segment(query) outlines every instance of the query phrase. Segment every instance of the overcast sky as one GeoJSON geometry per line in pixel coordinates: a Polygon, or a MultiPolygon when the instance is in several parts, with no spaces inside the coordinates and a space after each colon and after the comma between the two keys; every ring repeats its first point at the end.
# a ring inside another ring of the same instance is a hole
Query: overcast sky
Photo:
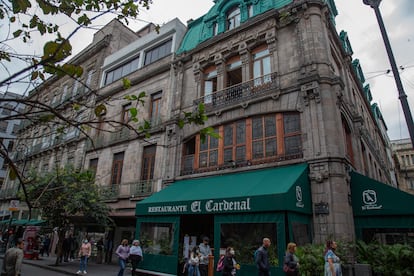
{"type": "MultiPolygon", "coordinates": [[[[345,30],[348,34],[354,53],[352,58],[359,59],[366,79],[366,83],[370,84],[373,100],[379,105],[388,128],[388,134],[391,140],[407,138],[409,137],[396,86],[392,73],[386,73],[391,68],[375,14],[373,9],[363,4],[363,0],[336,0],[337,9],[339,14],[336,18],[337,31],[345,30]]],[[[411,109],[414,108],[414,0],[383,0],[380,8],[388,35],[394,54],[397,66],[405,68],[399,72],[411,109]]],[[[149,10],[143,10],[137,19],[128,26],[135,31],[142,27],[149,22],[163,24],[177,17],[185,24],[190,19],[195,19],[207,13],[213,5],[213,0],[153,0],[154,3],[149,10]]],[[[74,54],[78,53],[92,41],[92,35],[96,30],[89,30],[75,36],[72,41],[74,54]]],[[[94,27],[100,29],[109,19],[99,21],[94,27]]],[[[2,33],[5,29],[0,25],[0,42],[2,33]]],[[[70,30],[70,24],[62,24],[63,29],[66,25],[70,30]]],[[[2,78],[0,67],[0,80],[2,78]]]]}

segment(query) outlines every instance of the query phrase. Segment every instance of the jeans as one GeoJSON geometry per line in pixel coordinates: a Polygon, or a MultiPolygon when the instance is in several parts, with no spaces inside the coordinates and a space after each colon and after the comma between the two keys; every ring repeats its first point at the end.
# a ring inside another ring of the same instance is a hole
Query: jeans
{"type": "Polygon", "coordinates": [[[86,271],[87,269],[87,265],[88,257],[86,256],[81,256],[80,260],[80,264],[79,269],[81,271],[86,271]]]}
{"type": "Polygon", "coordinates": [[[120,269],[118,273],[118,276],[123,276],[126,265],[126,260],[122,259],[123,258],[118,258],[118,262],[120,269]]]}
{"type": "Polygon", "coordinates": [[[190,265],[188,271],[188,276],[192,276],[197,275],[195,276],[200,276],[200,274],[199,267],[196,265],[190,265]]]}

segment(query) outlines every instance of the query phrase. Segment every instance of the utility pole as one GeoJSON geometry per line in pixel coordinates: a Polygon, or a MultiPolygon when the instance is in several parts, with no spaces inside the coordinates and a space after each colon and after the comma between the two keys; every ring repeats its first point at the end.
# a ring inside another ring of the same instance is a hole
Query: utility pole
{"type": "Polygon", "coordinates": [[[402,84],[399,73],[391,47],[384,24],[381,13],[380,12],[379,7],[381,0],[363,0],[364,4],[369,6],[374,9],[383,39],[390,63],[398,91],[402,107],[407,125],[412,145],[414,148],[414,126],[412,117],[410,109],[408,104],[407,97],[402,84]]]}

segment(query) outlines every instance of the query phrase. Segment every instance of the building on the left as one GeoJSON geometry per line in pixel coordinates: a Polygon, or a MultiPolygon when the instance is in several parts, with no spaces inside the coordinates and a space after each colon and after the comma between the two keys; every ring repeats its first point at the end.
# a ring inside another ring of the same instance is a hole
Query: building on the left
{"type": "MultiPolygon", "coordinates": [[[[0,95],[0,135],[1,147],[0,152],[2,153],[0,156],[0,200],[12,199],[16,191],[14,187],[10,187],[6,185],[7,172],[9,161],[6,156],[11,157],[15,145],[16,135],[21,122],[18,114],[20,114],[24,107],[20,100],[23,97],[19,94],[7,92],[0,95]]],[[[0,211],[0,220],[8,220],[10,216],[10,212],[7,207],[6,209],[0,211]]]]}
{"type": "MultiPolygon", "coordinates": [[[[39,174],[51,171],[57,167],[62,167],[70,165],[77,169],[83,168],[85,163],[85,154],[87,147],[87,134],[81,131],[80,125],[90,119],[94,108],[85,108],[93,105],[96,99],[97,91],[101,85],[102,66],[105,58],[138,39],[146,31],[134,32],[119,21],[114,19],[93,35],[92,42],[78,54],[71,58],[69,63],[83,67],[83,74],[78,78],[67,76],[53,76],[31,91],[24,100],[26,110],[18,112],[26,116],[17,129],[14,125],[18,124],[12,120],[1,120],[1,127],[4,132],[2,139],[4,148],[14,149],[13,159],[23,175],[33,170],[39,174]],[[55,114],[55,120],[45,120],[43,114],[55,114]],[[13,140],[7,139],[14,134],[13,140]],[[78,110],[75,106],[84,106],[78,110]],[[66,122],[64,118],[70,118],[66,122]],[[23,151],[17,151],[20,147],[23,151]]],[[[1,189],[0,206],[0,212],[9,214],[10,199],[17,199],[20,182],[16,179],[6,179],[1,189]]],[[[11,226],[19,226],[19,222],[29,219],[29,210],[24,202],[19,202],[19,206],[13,213],[13,218],[4,222],[3,227],[5,229],[11,226]]],[[[9,106],[11,101],[4,101],[1,111],[3,118],[17,107],[9,106]]],[[[31,213],[31,219],[40,219],[41,214],[35,208],[31,213]]],[[[8,174],[2,171],[2,178],[8,174]]],[[[11,97],[7,93],[4,97],[11,97]]],[[[80,229],[85,232],[89,229],[80,229]]]]}

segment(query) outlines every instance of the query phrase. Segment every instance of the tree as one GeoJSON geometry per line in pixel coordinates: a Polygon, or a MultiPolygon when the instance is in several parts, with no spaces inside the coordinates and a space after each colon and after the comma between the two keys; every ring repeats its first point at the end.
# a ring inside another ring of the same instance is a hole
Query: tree
{"type": "Polygon", "coordinates": [[[94,182],[94,173],[91,171],[76,171],[72,166],[67,166],[42,175],[31,173],[28,179],[31,185],[27,185],[27,197],[21,195],[25,200],[30,202],[33,207],[39,209],[50,226],[59,228],[59,233],[58,252],[56,262],[58,265],[62,252],[62,245],[65,234],[74,218],[81,216],[87,221],[96,223],[104,227],[113,224],[108,216],[110,209],[103,201],[99,189],[94,182]]]}
{"type": "MultiPolygon", "coordinates": [[[[82,29],[91,27],[94,21],[101,17],[110,15],[128,24],[130,18],[137,18],[141,10],[150,8],[152,0],[113,0],[109,1],[87,0],[71,1],[15,0],[0,3],[0,17],[2,30],[8,29],[7,36],[0,39],[0,63],[6,73],[0,81],[1,92],[6,92],[17,87],[24,95],[46,84],[51,80],[68,76],[82,85],[89,95],[96,95],[96,91],[92,88],[81,78],[84,70],[81,65],[67,60],[72,54],[71,38],[82,29]],[[45,41],[42,54],[33,54],[30,48],[26,54],[13,48],[13,43],[17,41],[21,44],[30,44],[39,40],[45,41]],[[73,24],[73,28],[65,35],[56,19],[64,17],[73,24]],[[18,69],[12,66],[19,63],[18,69]]],[[[56,107],[40,98],[6,98],[0,98],[0,103],[14,102],[18,104],[11,107],[12,114],[1,118],[4,120],[24,120],[28,124],[35,125],[39,129],[48,129],[42,133],[23,138],[27,140],[40,139],[52,136],[58,138],[66,134],[73,129],[79,130],[85,137],[89,138],[89,129],[97,128],[100,122],[96,119],[104,113],[111,99],[106,100],[98,104],[91,97],[72,100],[64,106],[56,107]],[[16,109],[17,105],[24,106],[24,110],[16,109]],[[85,114],[94,114],[96,117],[82,116],[85,114]]],[[[138,110],[145,100],[146,96],[145,91],[124,97],[131,102],[129,121],[107,120],[108,124],[121,126],[135,131],[137,135],[150,136],[151,123],[144,120],[140,120],[138,110]]],[[[17,178],[23,189],[26,199],[30,198],[30,189],[26,189],[26,184],[31,182],[25,178],[21,164],[25,162],[25,156],[14,156],[3,143],[0,143],[0,153],[9,164],[11,180],[17,178]]],[[[180,127],[189,124],[203,125],[206,118],[203,105],[201,103],[195,111],[181,114],[173,121],[180,127]]],[[[212,128],[202,129],[202,137],[212,132],[212,128]]],[[[123,79],[124,88],[128,89],[131,85],[128,79],[123,79]]],[[[28,199],[27,204],[30,210],[32,204],[28,199]]]]}

